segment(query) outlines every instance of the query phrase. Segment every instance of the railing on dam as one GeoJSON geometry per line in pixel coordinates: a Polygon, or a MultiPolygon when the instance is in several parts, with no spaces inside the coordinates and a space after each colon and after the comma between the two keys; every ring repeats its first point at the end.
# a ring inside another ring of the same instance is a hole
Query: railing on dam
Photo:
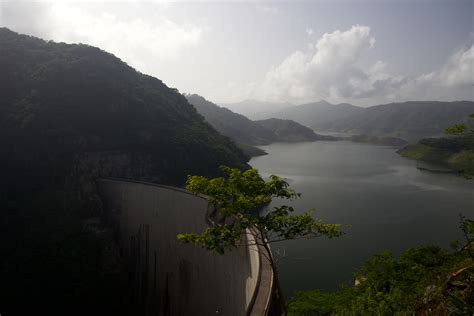
{"type": "MultiPolygon", "coordinates": [[[[98,184],[104,204],[107,221],[114,226],[119,234],[120,246],[123,256],[129,260],[132,272],[132,283],[135,299],[143,309],[140,313],[151,315],[268,315],[273,291],[273,270],[257,246],[243,246],[222,255],[207,251],[197,246],[179,243],[176,237],[178,233],[202,232],[208,225],[208,218],[211,214],[205,197],[193,195],[183,189],[155,184],[114,179],[99,179],[98,184]]],[[[254,238],[249,232],[244,238],[254,238]]]]}

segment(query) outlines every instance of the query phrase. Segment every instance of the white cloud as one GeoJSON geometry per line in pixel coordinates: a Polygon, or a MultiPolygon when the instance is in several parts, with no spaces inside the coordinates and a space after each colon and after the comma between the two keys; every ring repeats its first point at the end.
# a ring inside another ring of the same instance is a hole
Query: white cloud
{"type": "Polygon", "coordinates": [[[327,99],[331,101],[338,101],[342,98],[350,98],[357,94],[359,89],[363,86],[362,82],[367,80],[368,74],[364,72],[356,65],[362,54],[374,45],[375,39],[370,36],[370,28],[366,26],[355,26],[344,32],[338,31],[326,33],[306,52],[298,51],[289,56],[278,66],[270,70],[266,75],[261,87],[261,97],[271,100],[278,100],[305,101],[321,99],[327,99]]]}
{"type": "Polygon", "coordinates": [[[261,4],[257,4],[255,8],[256,8],[256,10],[265,14],[271,15],[275,15],[280,13],[280,9],[279,8],[274,6],[261,4]]]}
{"type": "Polygon", "coordinates": [[[473,68],[474,60],[474,46],[459,51],[449,58],[445,65],[430,73],[414,77],[390,74],[387,70],[387,64],[380,60],[372,62],[370,66],[362,66],[362,60],[368,56],[368,52],[374,47],[376,41],[370,34],[370,27],[357,25],[345,31],[337,30],[331,33],[326,33],[319,39],[315,45],[310,45],[307,51],[297,51],[285,58],[280,65],[269,70],[261,84],[254,90],[253,97],[272,101],[309,102],[324,99],[334,103],[349,102],[362,105],[405,100],[462,99],[474,99],[471,89],[474,82],[473,68]]]}
{"type": "Polygon", "coordinates": [[[307,34],[309,36],[313,35],[314,31],[312,28],[307,28],[305,31],[307,34]]]}
{"type": "MultiPolygon", "coordinates": [[[[120,11],[100,10],[94,11],[89,4],[83,5],[68,2],[36,3],[25,2],[13,3],[5,3],[4,8],[9,11],[4,14],[12,14],[12,18],[0,22],[14,30],[40,36],[46,39],[71,43],[84,43],[99,47],[116,55],[128,63],[142,71],[150,70],[149,64],[178,60],[188,48],[194,46],[200,42],[204,32],[209,28],[190,24],[179,24],[159,14],[159,9],[153,18],[127,15],[120,11]],[[39,21],[43,23],[34,23],[30,26],[31,21],[39,21]],[[40,10],[31,10],[31,5],[40,10]]],[[[141,1],[137,0],[133,2],[139,3],[141,1]]],[[[162,8],[161,4],[157,5],[162,8]]]]}
{"type": "Polygon", "coordinates": [[[460,50],[454,54],[439,72],[436,76],[440,82],[447,86],[470,85],[474,84],[474,45],[471,45],[471,47],[464,50],[460,50]]]}

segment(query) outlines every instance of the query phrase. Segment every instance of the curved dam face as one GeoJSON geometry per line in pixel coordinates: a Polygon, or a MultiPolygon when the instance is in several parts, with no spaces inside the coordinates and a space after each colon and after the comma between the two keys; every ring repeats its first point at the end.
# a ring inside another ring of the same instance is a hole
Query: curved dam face
{"type": "MultiPolygon", "coordinates": [[[[207,219],[210,214],[207,201],[204,197],[195,196],[184,190],[158,185],[144,183],[105,179],[98,180],[108,221],[112,223],[120,235],[119,239],[122,253],[132,265],[134,296],[146,315],[267,315],[273,285],[267,273],[262,283],[262,263],[259,249],[255,246],[242,246],[223,255],[208,251],[197,246],[183,244],[177,241],[177,233],[199,233],[208,227],[207,219]],[[254,309],[256,305],[260,306],[258,311],[254,309]],[[256,296],[260,302],[255,303],[256,296]]],[[[249,234],[242,239],[252,239],[249,234]]]]}

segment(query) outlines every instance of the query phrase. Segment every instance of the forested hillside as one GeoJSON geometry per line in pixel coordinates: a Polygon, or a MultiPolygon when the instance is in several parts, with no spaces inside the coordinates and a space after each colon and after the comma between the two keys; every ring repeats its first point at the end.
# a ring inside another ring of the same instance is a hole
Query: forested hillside
{"type": "Polygon", "coordinates": [[[275,135],[268,129],[252,121],[243,115],[234,112],[226,108],[217,105],[196,94],[186,95],[187,100],[196,107],[197,111],[217,130],[221,133],[233,139],[238,143],[250,145],[259,145],[268,144],[275,141],[275,135]]]}
{"type": "Polygon", "coordinates": [[[2,314],[26,314],[20,309],[34,306],[37,311],[48,315],[121,314],[127,312],[127,273],[113,239],[113,234],[104,227],[95,230],[94,225],[100,225],[101,207],[94,180],[98,177],[119,177],[179,185],[184,182],[188,174],[218,176],[218,165],[231,165],[245,169],[247,157],[231,141],[214,130],[196,111],[178,91],[169,88],[158,79],[139,73],[113,55],[92,46],[49,42],[0,28],[0,170],[2,175],[0,182],[0,306],[2,314]]]}

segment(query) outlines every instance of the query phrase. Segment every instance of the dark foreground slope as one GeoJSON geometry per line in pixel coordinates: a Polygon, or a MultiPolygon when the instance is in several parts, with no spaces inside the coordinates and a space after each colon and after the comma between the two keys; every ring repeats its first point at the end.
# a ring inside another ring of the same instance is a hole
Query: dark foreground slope
{"type": "Polygon", "coordinates": [[[52,315],[137,314],[137,309],[130,309],[129,301],[127,265],[121,259],[111,232],[100,224],[101,202],[96,192],[94,180],[98,177],[122,177],[182,185],[187,174],[217,175],[219,164],[246,167],[246,158],[232,141],[216,132],[176,90],[169,88],[158,79],[139,73],[114,56],[95,47],[48,42],[35,38],[18,34],[3,28],[0,32],[0,261],[0,313],[7,315],[27,315],[26,310],[33,306],[36,313],[52,315]]]}

